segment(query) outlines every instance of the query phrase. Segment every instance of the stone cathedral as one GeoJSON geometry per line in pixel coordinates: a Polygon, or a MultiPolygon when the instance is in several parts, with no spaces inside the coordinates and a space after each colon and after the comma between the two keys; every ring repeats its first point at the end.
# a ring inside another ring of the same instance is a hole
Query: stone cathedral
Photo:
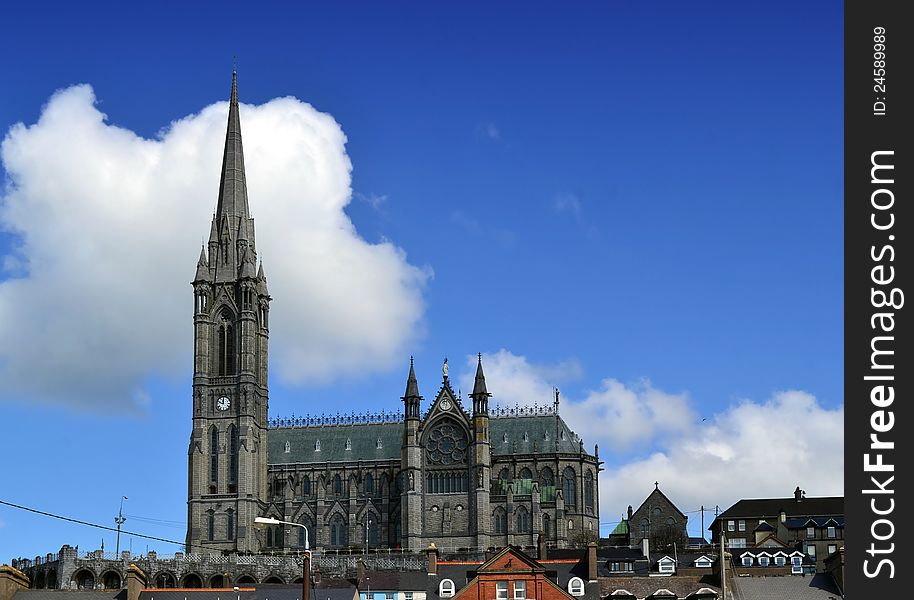
{"type": "Polygon", "coordinates": [[[433,400],[425,407],[411,358],[401,411],[365,415],[326,416],[268,420],[269,293],[262,263],[258,267],[254,222],[250,215],[244,165],[236,76],[234,72],[218,200],[207,246],[201,250],[193,283],[194,323],[193,425],[188,452],[188,552],[279,552],[311,549],[380,548],[425,549],[431,542],[441,549],[476,549],[511,545],[532,546],[541,534],[550,546],[569,548],[599,535],[598,452],[587,453],[582,442],[560,417],[558,391],[551,406],[492,409],[480,355],[473,390],[466,400],[452,388],[445,361],[433,400]],[[256,528],[253,520],[260,515],[303,525],[256,528]]]}

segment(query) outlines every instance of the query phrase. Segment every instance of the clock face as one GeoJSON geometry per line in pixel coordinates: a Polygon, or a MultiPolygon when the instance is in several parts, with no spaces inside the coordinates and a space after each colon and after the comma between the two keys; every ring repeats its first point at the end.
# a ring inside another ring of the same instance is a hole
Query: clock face
{"type": "Polygon", "coordinates": [[[230,402],[229,398],[223,396],[217,400],[216,405],[217,409],[221,411],[227,410],[230,406],[230,402]]]}
{"type": "Polygon", "coordinates": [[[444,398],[440,404],[441,408],[446,411],[450,409],[451,408],[451,404],[449,400],[450,399],[444,398]]]}

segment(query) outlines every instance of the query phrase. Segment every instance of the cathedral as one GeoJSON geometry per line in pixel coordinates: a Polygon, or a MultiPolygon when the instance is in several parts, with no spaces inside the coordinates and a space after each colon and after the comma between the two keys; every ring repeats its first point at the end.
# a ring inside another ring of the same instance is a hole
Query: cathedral
{"type": "Polygon", "coordinates": [[[236,76],[234,72],[218,200],[207,246],[201,250],[193,282],[194,324],[193,423],[188,452],[188,509],[187,552],[286,552],[306,549],[391,548],[419,551],[434,543],[440,548],[483,549],[508,545],[533,546],[540,535],[550,547],[574,547],[599,536],[598,452],[587,453],[581,440],[560,417],[558,391],[551,407],[491,408],[481,355],[478,360],[473,392],[465,399],[451,387],[446,360],[432,401],[425,407],[411,360],[400,412],[376,414],[268,420],[268,357],[270,297],[262,263],[258,266],[254,222],[250,215],[244,165],[236,76]],[[254,527],[256,517],[268,517],[301,525],[254,527]]]}

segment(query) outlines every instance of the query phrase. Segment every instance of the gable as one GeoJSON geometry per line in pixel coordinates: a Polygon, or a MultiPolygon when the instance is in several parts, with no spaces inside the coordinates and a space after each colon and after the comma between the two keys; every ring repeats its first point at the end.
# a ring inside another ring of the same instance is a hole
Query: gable
{"type": "Polygon", "coordinates": [[[535,560],[518,549],[512,546],[507,546],[477,569],[477,573],[498,572],[510,571],[515,572],[543,572],[544,568],[535,560]]]}
{"type": "Polygon", "coordinates": [[[667,514],[667,507],[671,508],[681,519],[683,524],[687,522],[687,518],[665,494],[657,487],[647,497],[633,514],[633,520],[637,517],[646,516],[655,508],[661,508],[664,514],[667,514]]]}

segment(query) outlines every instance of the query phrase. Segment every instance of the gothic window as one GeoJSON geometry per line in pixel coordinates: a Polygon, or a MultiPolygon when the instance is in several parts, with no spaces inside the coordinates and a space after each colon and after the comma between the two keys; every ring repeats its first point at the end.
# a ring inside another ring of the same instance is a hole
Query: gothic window
{"type": "Polygon", "coordinates": [[[230,492],[235,491],[235,487],[237,483],[238,467],[238,447],[239,443],[238,438],[238,431],[234,424],[229,427],[229,478],[230,492]]]}
{"type": "Polygon", "coordinates": [[[309,476],[305,475],[302,480],[302,496],[309,496],[311,492],[310,488],[311,484],[309,476]]]}
{"type": "Polygon", "coordinates": [[[496,534],[503,534],[507,532],[507,516],[503,508],[499,507],[495,509],[493,516],[493,526],[496,534]]]}
{"type": "Polygon", "coordinates": [[[346,545],[346,526],[341,516],[337,514],[331,519],[330,526],[330,545],[334,547],[341,547],[346,545]]]}
{"type": "Polygon", "coordinates": [[[290,453],[291,451],[291,443],[288,441],[286,441],[284,447],[284,453],[290,453]]]}
{"type": "Polygon", "coordinates": [[[549,537],[550,533],[550,518],[549,514],[544,513],[542,517],[542,532],[544,536],[549,537]]]}
{"type": "Polygon", "coordinates": [[[426,459],[429,464],[441,465],[466,464],[468,441],[464,430],[454,421],[450,419],[444,419],[430,432],[425,442],[426,450],[426,459]]]}
{"type": "Polygon", "coordinates": [[[640,523],[640,534],[642,538],[650,537],[650,523],[647,518],[643,518],[640,523]]]}
{"type": "Polygon", "coordinates": [[[334,494],[338,495],[342,495],[342,480],[339,474],[335,474],[333,482],[334,490],[334,494]]]}
{"type": "Polygon", "coordinates": [[[234,540],[234,514],[232,510],[227,510],[227,540],[234,540]]]}
{"type": "Polygon", "coordinates": [[[527,511],[524,507],[519,507],[516,512],[516,525],[518,533],[528,533],[530,528],[529,515],[527,511]]]}
{"type": "Polygon", "coordinates": [[[530,469],[525,467],[520,471],[519,476],[518,478],[524,480],[532,480],[533,478],[532,473],[530,469]]]}
{"type": "Polygon", "coordinates": [[[365,492],[366,496],[374,496],[374,481],[371,473],[367,473],[365,479],[365,492]]]}
{"type": "Polygon", "coordinates": [[[571,467],[567,467],[563,473],[563,484],[564,502],[566,507],[576,507],[576,476],[575,472],[571,467]]]}
{"type": "Polygon", "coordinates": [[[301,519],[300,523],[305,527],[297,528],[298,532],[298,546],[304,548],[311,545],[313,542],[312,533],[313,527],[309,518],[306,516],[301,519]]]}
{"type": "Polygon", "coordinates": [[[319,439],[317,440],[315,440],[314,447],[314,451],[316,452],[320,452],[321,450],[321,444],[319,439]]]}
{"type": "Polygon", "coordinates": [[[524,432],[523,437],[523,441],[525,442],[529,441],[528,433],[526,432],[524,432]]]}
{"type": "Polygon", "coordinates": [[[540,474],[540,479],[541,487],[550,487],[554,486],[554,476],[552,470],[548,467],[544,467],[540,474]]]}
{"type": "Polygon", "coordinates": [[[217,481],[218,475],[218,430],[214,425],[210,431],[210,480],[214,485],[217,481]]]}
{"type": "Polygon", "coordinates": [[[208,540],[212,542],[215,538],[215,518],[214,513],[211,511],[207,513],[207,518],[208,540]]]}
{"type": "Polygon", "coordinates": [[[594,506],[594,485],[592,473],[587,471],[584,484],[584,501],[585,509],[593,511],[594,506]]]}
{"type": "Polygon", "coordinates": [[[503,443],[508,443],[508,435],[505,431],[505,433],[503,433],[503,443]]]}
{"type": "Polygon", "coordinates": [[[347,438],[346,442],[345,443],[345,450],[347,451],[351,451],[352,447],[351,439],[347,438]]]}

